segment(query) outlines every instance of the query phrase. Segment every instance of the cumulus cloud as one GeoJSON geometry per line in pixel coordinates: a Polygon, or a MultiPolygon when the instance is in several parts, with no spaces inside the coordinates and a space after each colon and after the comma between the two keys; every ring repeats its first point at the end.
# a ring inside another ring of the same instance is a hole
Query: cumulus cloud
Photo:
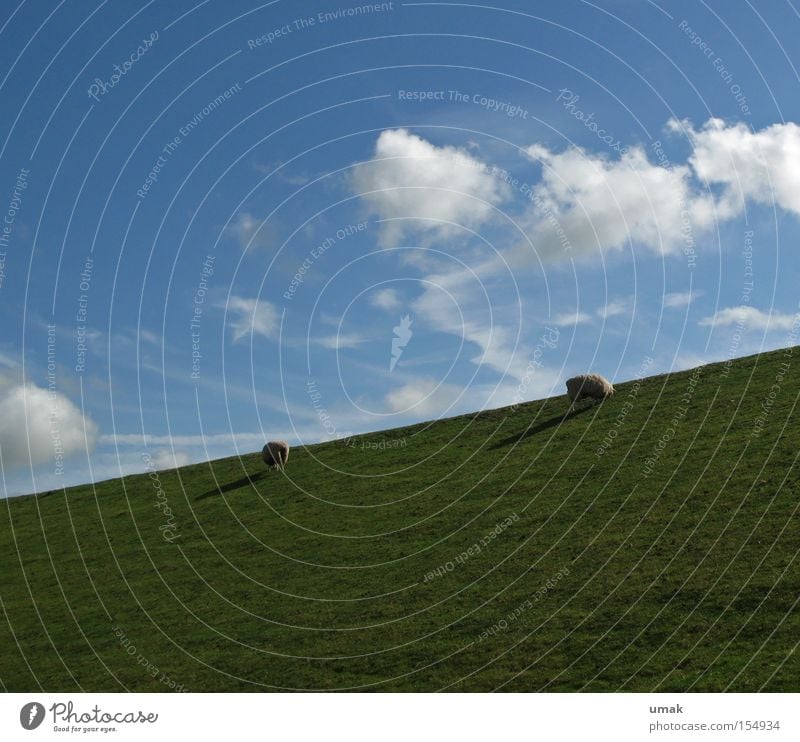
{"type": "Polygon", "coordinates": [[[280,326],[280,315],[276,307],[267,301],[236,296],[232,296],[224,307],[229,315],[229,326],[233,331],[233,337],[234,343],[251,334],[257,334],[272,339],[276,339],[280,326]]]}
{"type": "Polygon", "coordinates": [[[701,182],[720,185],[723,189],[716,207],[725,218],[741,213],[746,200],[764,204],[776,203],[785,210],[800,214],[800,169],[796,166],[800,159],[800,126],[794,123],[777,124],[755,131],[743,123],[727,124],[719,118],[711,118],[698,130],[687,121],[669,121],[669,129],[687,134],[693,148],[688,162],[701,182]]]}
{"type": "Polygon", "coordinates": [[[386,220],[381,227],[381,244],[390,247],[398,244],[406,234],[416,232],[431,237],[448,237],[459,233],[459,225],[476,229],[493,215],[493,206],[508,197],[508,186],[485,165],[465,150],[450,146],[439,147],[404,129],[384,130],[377,139],[373,160],[355,166],[352,176],[352,184],[371,212],[386,220]]]}
{"type": "MultiPolygon", "coordinates": [[[[643,146],[630,146],[618,158],[573,146],[559,152],[536,143],[526,148],[527,156],[543,166],[541,178],[519,205],[524,211],[519,219],[539,255],[546,257],[567,257],[589,252],[620,251],[633,244],[663,255],[691,254],[698,240],[718,223],[739,216],[746,202],[777,205],[800,215],[800,169],[793,165],[800,160],[800,126],[793,123],[777,124],[755,131],[743,123],[728,124],[714,117],[697,129],[688,121],[669,120],[667,129],[687,135],[692,150],[686,162],[651,162],[643,146]]],[[[475,229],[492,217],[494,205],[507,201],[513,193],[497,169],[482,162],[467,148],[437,146],[404,129],[382,131],[376,143],[374,160],[355,166],[351,183],[370,210],[382,219],[382,244],[392,247],[411,231],[430,237],[448,238],[458,234],[458,224],[475,229]]],[[[520,255],[530,253],[529,246],[516,248],[520,255]]]]}
{"type": "Polygon", "coordinates": [[[692,187],[689,166],[667,168],[651,163],[641,147],[632,147],[616,160],[575,147],[556,153],[540,145],[527,147],[528,156],[543,164],[541,181],[532,191],[533,206],[528,218],[532,225],[532,240],[537,252],[547,257],[580,252],[622,250],[630,243],[640,245],[662,254],[679,254],[693,239],[694,231],[708,228],[714,222],[712,197],[698,194],[692,187]]]}
{"type": "Polygon", "coordinates": [[[743,305],[736,307],[731,307],[718,310],[715,314],[704,318],[699,321],[699,325],[713,327],[736,326],[740,325],[749,330],[770,331],[780,330],[791,331],[795,328],[800,331],[800,315],[795,315],[778,312],[767,313],[752,306],[743,305]]]}
{"type": "Polygon", "coordinates": [[[676,255],[693,249],[697,238],[717,223],[739,216],[746,202],[777,204],[786,210],[800,215],[800,170],[795,166],[800,159],[800,126],[794,123],[778,124],[755,131],[743,123],[729,124],[713,117],[697,130],[687,121],[670,120],[667,129],[687,135],[692,151],[686,163],[667,166],[650,162],[643,148],[632,146],[618,160],[573,146],[558,154],[539,144],[526,149],[528,156],[543,164],[542,179],[532,192],[533,207],[529,213],[532,241],[540,255],[564,257],[582,252],[620,250],[629,244],[640,245],[661,254],[676,255]],[[708,187],[717,187],[713,194],[708,187]]]}
{"type": "Polygon", "coordinates": [[[9,378],[1,378],[0,383],[0,451],[3,468],[27,465],[36,466],[50,462],[56,470],[64,459],[70,455],[94,446],[97,433],[97,425],[87,417],[64,395],[26,382],[20,383],[9,378]]]}
{"type": "Polygon", "coordinates": [[[396,311],[403,305],[397,291],[391,288],[386,288],[374,291],[369,298],[370,304],[375,307],[389,312],[396,311]]]}

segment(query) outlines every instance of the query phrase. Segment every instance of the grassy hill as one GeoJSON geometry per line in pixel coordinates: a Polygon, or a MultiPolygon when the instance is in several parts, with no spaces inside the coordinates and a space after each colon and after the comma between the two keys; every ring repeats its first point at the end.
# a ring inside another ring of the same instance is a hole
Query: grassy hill
{"type": "Polygon", "coordinates": [[[293,450],[285,475],[264,472],[258,453],[0,503],[0,608],[0,680],[7,691],[354,689],[394,690],[791,691],[799,690],[800,492],[797,366],[800,354],[796,348],[617,385],[617,394],[606,403],[565,416],[567,400],[561,397],[293,450]]]}

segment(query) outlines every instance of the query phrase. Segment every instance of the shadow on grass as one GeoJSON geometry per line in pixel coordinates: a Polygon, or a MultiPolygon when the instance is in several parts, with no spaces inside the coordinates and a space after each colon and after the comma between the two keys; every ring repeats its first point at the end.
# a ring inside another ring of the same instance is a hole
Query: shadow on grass
{"type": "Polygon", "coordinates": [[[254,485],[255,482],[265,477],[267,473],[266,470],[252,475],[247,475],[236,481],[221,485],[202,494],[196,497],[195,501],[201,500],[215,496],[221,495],[231,491],[239,489],[248,485],[254,485]]]}
{"type": "Polygon", "coordinates": [[[515,434],[501,440],[490,448],[492,450],[504,447],[511,444],[520,443],[529,437],[559,425],[588,411],[595,408],[595,404],[587,404],[573,411],[568,411],[563,414],[555,416],[539,423],[526,429],[520,433],[515,434]]]}

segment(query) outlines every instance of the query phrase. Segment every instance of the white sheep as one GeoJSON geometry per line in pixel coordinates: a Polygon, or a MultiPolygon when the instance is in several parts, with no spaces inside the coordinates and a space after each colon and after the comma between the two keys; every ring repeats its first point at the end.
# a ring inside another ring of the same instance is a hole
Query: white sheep
{"type": "Polygon", "coordinates": [[[598,399],[602,400],[614,394],[614,387],[609,381],[600,375],[596,374],[582,374],[566,380],[567,393],[571,402],[570,411],[574,410],[577,403],[585,398],[598,399]]]}
{"type": "Polygon", "coordinates": [[[288,460],[289,450],[289,445],[284,441],[270,441],[262,448],[262,458],[265,464],[269,467],[273,467],[278,470],[282,470],[288,460]]]}

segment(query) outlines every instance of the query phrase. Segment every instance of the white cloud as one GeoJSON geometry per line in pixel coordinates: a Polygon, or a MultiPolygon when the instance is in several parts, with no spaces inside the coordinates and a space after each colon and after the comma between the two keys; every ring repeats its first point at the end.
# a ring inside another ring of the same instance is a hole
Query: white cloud
{"type": "Polygon", "coordinates": [[[174,451],[171,449],[165,448],[154,451],[152,455],[152,464],[156,470],[162,470],[182,467],[191,463],[191,458],[188,452],[182,451],[174,451]]]}
{"type": "Polygon", "coordinates": [[[272,339],[276,339],[280,326],[280,314],[275,306],[264,300],[250,299],[236,296],[232,296],[224,307],[229,315],[229,325],[233,332],[233,338],[235,342],[251,334],[257,334],[272,339]]]}
{"type": "Polygon", "coordinates": [[[545,398],[563,393],[559,372],[545,368],[532,367],[531,372],[519,381],[506,382],[492,387],[485,385],[471,387],[467,396],[468,404],[467,409],[490,409],[545,398]]]}
{"type": "Polygon", "coordinates": [[[628,312],[628,301],[621,299],[609,301],[605,306],[599,308],[596,312],[598,317],[606,319],[624,314],[628,312]]]}
{"type": "Polygon", "coordinates": [[[623,250],[630,242],[663,254],[679,254],[694,231],[708,228],[714,219],[711,197],[697,194],[690,184],[691,171],[687,166],[666,168],[650,163],[643,149],[634,146],[616,160],[575,147],[556,154],[543,146],[533,145],[526,150],[530,157],[543,163],[542,180],[533,190],[534,205],[529,214],[534,247],[543,256],[566,255],[596,250],[602,251],[623,250]]]}
{"type": "Polygon", "coordinates": [[[576,325],[590,322],[592,319],[591,315],[577,311],[557,314],[549,320],[550,323],[559,327],[576,325]]]}
{"type": "Polygon", "coordinates": [[[254,169],[263,174],[270,176],[274,175],[280,178],[289,184],[298,186],[303,185],[310,181],[312,176],[300,173],[293,174],[285,169],[285,163],[278,162],[273,165],[256,163],[254,165],[254,169]]]}
{"type": "Polygon", "coordinates": [[[800,169],[797,165],[800,160],[800,126],[794,123],[775,124],[756,132],[742,122],[728,125],[719,118],[711,118],[698,131],[688,122],[669,121],[669,126],[673,131],[685,132],[689,138],[693,148],[689,161],[698,178],[704,182],[721,185],[724,189],[717,206],[723,216],[734,216],[741,212],[746,200],[764,204],[776,203],[785,210],[800,214],[800,169]]]}
{"type": "Polygon", "coordinates": [[[683,308],[687,306],[696,298],[702,295],[702,292],[696,292],[688,291],[686,292],[675,292],[665,294],[663,302],[665,308],[683,308]]]}
{"type": "Polygon", "coordinates": [[[515,301],[509,302],[506,294],[509,287],[501,286],[496,290],[482,279],[487,277],[482,266],[476,266],[473,272],[468,270],[456,271],[445,274],[432,274],[425,277],[423,293],[413,302],[415,320],[428,326],[437,331],[453,335],[478,347],[478,353],[468,359],[474,364],[488,367],[503,375],[507,374],[518,379],[524,375],[529,355],[520,341],[520,305],[515,301]]]}
{"type": "Polygon", "coordinates": [[[731,307],[719,310],[713,315],[704,318],[699,321],[700,326],[720,327],[741,325],[748,330],[771,331],[779,330],[792,331],[794,327],[800,332],[800,315],[794,315],[777,312],[768,313],[751,306],[744,305],[736,307],[731,307]]]}
{"type": "Polygon", "coordinates": [[[234,446],[238,448],[259,444],[263,445],[265,433],[228,433],[203,435],[156,435],[136,433],[103,434],[98,439],[99,445],[132,446],[142,448],[153,446],[178,446],[182,447],[203,446],[213,447],[222,446],[234,446]]]}
{"type": "Polygon", "coordinates": [[[274,245],[276,241],[275,229],[272,224],[265,220],[260,219],[245,211],[238,213],[228,226],[228,231],[239,243],[242,248],[249,249],[274,245]]]}
{"type": "Polygon", "coordinates": [[[87,417],[65,396],[59,392],[47,390],[30,383],[20,383],[7,379],[0,379],[0,451],[4,468],[26,465],[35,466],[49,462],[56,468],[59,460],[77,452],[93,447],[97,433],[97,425],[87,417]]]}
{"type": "Polygon", "coordinates": [[[349,334],[343,333],[338,333],[333,335],[325,336],[314,339],[315,343],[325,348],[335,350],[350,348],[354,348],[368,341],[368,337],[353,333],[349,334]]]}
{"type": "Polygon", "coordinates": [[[395,246],[407,233],[418,232],[431,237],[447,237],[460,233],[459,225],[475,229],[492,217],[494,205],[502,201],[509,194],[508,185],[492,174],[490,169],[465,150],[450,146],[438,147],[404,129],[382,131],[376,142],[374,160],[355,166],[351,183],[361,195],[371,212],[388,221],[381,225],[381,245],[395,246]]]}
{"type": "Polygon", "coordinates": [[[369,297],[370,304],[375,307],[389,312],[396,311],[403,305],[397,291],[391,288],[386,288],[375,291],[369,297]]]}
{"type": "Polygon", "coordinates": [[[435,379],[428,377],[419,377],[394,389],[386,395],[385,401],[390,410],[396,414],[406,415],[413,419],[434,419],[461,414],[471,411],[497,408],[562,393],[558,373],[544,368],[537,368],[521,382],[515,380],[505,381],[498,384],[473,384],[466,388],[447,383],[439,384],[435,379]]]}
{"type": "Polygon", "coordinates": [[[150,331],[140,327],[134,332],[138,334],[139,339],[156,346],[160,347],[162,344],[162,337],[150,331]]]}
{"type": "Polygon", "coordinates": [[[713,351],[706,353],[701,353],[689,350],[681,350],[674,359],[664,363],[652,366],[648,371],[648,375],[654,375],[662,373],[670,373],[692,369],[709,364],[718,360],[723,360],[728,358],[728,354],[716,356],[713,351]]]}
{"type": "Polygon", "coordinates": [[[434,417],[442,416],[447,413],[458,398],[461,389],[455,385],[437,382],[434,378],[422,377],[391,390],[386,396],[385,401],[392,412],[434,417]]]}
{"type": "MultiPolygon", "coordinates": [[[[800,126],[794,123],[776,124],[755,132],[743,123],[729,124],[713,117],[697,130],[688,122],[668,121],[668,129],[687,134],[692,150],[687,161],[667,165],[651,162],[643,146],[631,146],[618,158],[572,146],[559,153],[537,143],[525,149],[528,156],[543,165],[541,178],[523,207],[527,211],[518,221],[525,228],[538,255],[545,257],[566,257],[593,252],[622,251],[632,244],[665,255],[692,254],[699,239],[721,221],[732,219],[741,212],[746,201],[779,206],[800,215],[800,151],[800,126]]],[[[355,166],[352,183],[372,212],[389,221],[382,225],[382,244],[392,246],[410,232],[445,238],[458,235],[458,224],[475,229],[492,217],[494,207],[513,193],[495,169],[478,160],[468,148],[438,147],[404,129],[383,131],[376,142],[375,160],[355,166]]],[[[513,250],[522,259],[530,259],[530,246],[526,243],[513,250]]]]}
{"type": "Polygon", "coordinates": [[[13,368],[17,366],[17,362],[11,355],[6,355],[0,351],[0,365],[9,368],[13,368]]]}

